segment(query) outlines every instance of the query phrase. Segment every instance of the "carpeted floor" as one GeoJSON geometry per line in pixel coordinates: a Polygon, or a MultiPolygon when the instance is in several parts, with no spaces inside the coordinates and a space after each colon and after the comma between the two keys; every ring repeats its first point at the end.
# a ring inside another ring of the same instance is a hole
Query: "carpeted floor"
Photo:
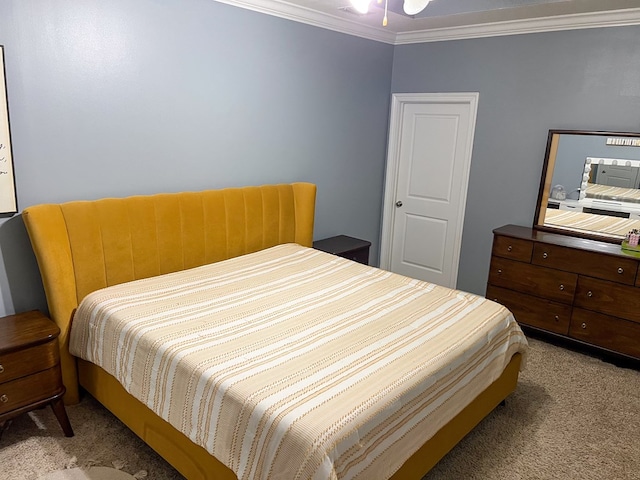
{"type": "MultiPolygon", "coordinates": [[[[548,479],[577,480],[640,480],[640,371],[622,368],[536,340],[531,340],[528,364],[521,376],[518,388],[503,407],[499,407],[433,469],[423,480],[491,480],[548,479]]],[[[68,407],[68,413],[76,435],[72,439],[64,437],[50,409],[39,410],[16,419],[0,440],[0,480],[35,480],[47,473],[70,466],[86,467],[92,465],[114,466],[133,475],[146,470],[148,480],[171,480],[183,478],[91,398],[87,396],[79,405],[68,407]]]]}

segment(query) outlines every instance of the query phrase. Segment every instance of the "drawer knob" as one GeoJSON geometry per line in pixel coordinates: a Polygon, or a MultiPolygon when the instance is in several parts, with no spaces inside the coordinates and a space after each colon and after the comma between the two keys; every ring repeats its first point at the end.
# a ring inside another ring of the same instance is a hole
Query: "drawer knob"
{"type": "Polygon", "coordinates": [[[500,269],[498,269],[497,272],[499,275],[502,274],[502,270],[500,269]]]}
{"type": "Polygon", "coordinates": [[[559,316],[557,315],[556,314],[554,318],[557,323],[559,320],[559,316]]]}
{"type": "Polygon", "coordinates": [[[0,396],[0,402],[5,403],[9,402],[8,401],[8,396],[6,394],[2,394],[4,395],[0,396]]]}
{"type": "Polygon", "coordinates": [[[587,328],[587,324],[586,323],[582,323],[581,326],[582,329],[586,329],[587,328]]]}
{"type": "Polygon", "coordinates": [[[544,252],[542,256],[544,260],[545,259],[548,258],[548,253],[546,252],[544,252]]]}
{"type": "Polygon", "coordinates": [[[560,284],[559,288],[562,292],[563,291],[565,287],[564,286],[563,284],[560,284]]]}
{"type": "Polygon", "coordinates": [[[588,291],[587,294],[588,297],[592,297],[593,295],[592,291],[588,291]]]}
{"type": "Polygon", "coordinates": [[[4,372],[5,369],[4,368],[2,364],[0,364],[0,374],[4,372]]]}
{"type": "Polygon", "coordinates": [[[508,252],[511,252],[512,251],[512,247],[510,244],[507,249],[508,252]]]}
{"type": "Polygon", "coordinates": [[[618,275],[619,274],[623,274],[624,273],[624,269],[621,267],[620,266],[617,270],[618,275]]]}

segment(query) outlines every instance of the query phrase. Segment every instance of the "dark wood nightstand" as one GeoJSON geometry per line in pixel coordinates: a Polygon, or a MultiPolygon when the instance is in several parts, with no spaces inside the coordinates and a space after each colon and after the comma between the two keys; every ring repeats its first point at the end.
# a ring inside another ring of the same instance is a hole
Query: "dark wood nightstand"
{"type": "Polygon", "coordinates": [[[313,242],[313,248],[320,250],[345,258],[367,265],[369,261],[369,250],[372,242],[343,235],[340,235],[313,242]]]}
{"type": "Polygon", "coordinates": [[[66,437],[74,436],[62,399],[65,390],[62,381],[59,359],[58,337],[60,330],[55,323],[38,311],[32,311],[0,318],[0,435],[11,419],[17,416],[40,407],[50,405],[66,437]]]}

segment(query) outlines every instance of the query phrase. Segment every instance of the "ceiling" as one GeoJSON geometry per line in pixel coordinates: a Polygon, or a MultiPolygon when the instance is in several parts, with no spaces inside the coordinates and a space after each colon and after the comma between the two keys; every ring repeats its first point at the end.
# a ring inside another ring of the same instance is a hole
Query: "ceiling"
{"type": "Polygon", "coordinates": [[[388,25],[383,28],[384,0],[380,6],[373,0],[368,14],[360,15],[351,8],[348,0],[216,0],[224,3],[312,25],[391,44],[400,44],[540,32],[546,31],[640,24],[640,0],[433,0],[424,11],[413,17],[406,16],[402,10],[403,0],[388,0],[388,25]]]}

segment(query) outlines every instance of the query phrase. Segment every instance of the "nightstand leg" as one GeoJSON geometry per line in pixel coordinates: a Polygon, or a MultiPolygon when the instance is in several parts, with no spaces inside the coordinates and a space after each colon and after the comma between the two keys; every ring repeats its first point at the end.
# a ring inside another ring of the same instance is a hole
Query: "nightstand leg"
{"type": "Polygon", "coordinates": [[[66,437],[71,437],[75,435],[73,431],[65,409],[62,397],[59,398],[51,402],[51,407],[66,437]]]}

